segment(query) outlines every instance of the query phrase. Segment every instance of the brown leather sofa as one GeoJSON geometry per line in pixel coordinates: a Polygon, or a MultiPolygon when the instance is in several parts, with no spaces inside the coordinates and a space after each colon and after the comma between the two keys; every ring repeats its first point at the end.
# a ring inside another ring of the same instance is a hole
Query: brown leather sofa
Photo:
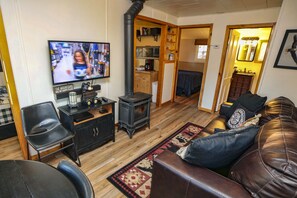
{"type": "MultiPolygon", "coordinates": [[[[152,181],[151,197],[173,198],[184,197],[234,197],[238,198],[249,197],[297,197],[297,110],[293,102],[283,96],[270,101],[265,104],[264,109],[260,111],[262,116],[259,123],[261,127],[253,145],[231,166],[228,177],[223,176],[209,169],[189,164],[181,159],[177,154],[167,151],[159,155],[154,162],[152,181]]],[[[214,128],[220,128],[225,127],[226,119],[223,106],[219,116],[210,122],[200,134],[200,137],[206,136],[213,133],[214,128]]]]}

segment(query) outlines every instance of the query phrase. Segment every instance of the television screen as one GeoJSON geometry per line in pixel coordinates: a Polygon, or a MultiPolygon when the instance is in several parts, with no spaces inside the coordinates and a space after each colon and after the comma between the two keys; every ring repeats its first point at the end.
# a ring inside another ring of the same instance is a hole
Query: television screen
{"type": "Polygon", "coordinates": [[[68,41],[61,41],[51,40],[48,41],[50,57],[52,78],[54,85],[65,83],[88,80],[110,77],[110,43],[94,42],[68,41]]]}

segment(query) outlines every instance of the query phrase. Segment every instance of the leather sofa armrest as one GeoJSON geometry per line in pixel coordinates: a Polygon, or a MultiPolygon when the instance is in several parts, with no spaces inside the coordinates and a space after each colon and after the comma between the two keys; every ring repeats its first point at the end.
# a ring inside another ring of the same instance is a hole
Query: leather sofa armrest
{"type": "Polygon", "coordinates": [[[160,197],[164,198],[175,197],[185,197],[189,198],[193,197],[239,197],[243,198],[247,197],[251,197],[249,193],[239,184],[232,180],[218,174],[206,168],[191,165],[185,162],[178,156],[176,154],[169,151],[165,151],[161,154],[154,160],[153,168],[152,181],[151,194],[151,198],[155,198],[160,197]]]}
{"type": "Polygon", "coordinates": [[[233,103],[225,102],[221,104],[219,114],[222,115],[227,116],[225,117],[230,117],[229,112],[230,109],[233,103]]]}

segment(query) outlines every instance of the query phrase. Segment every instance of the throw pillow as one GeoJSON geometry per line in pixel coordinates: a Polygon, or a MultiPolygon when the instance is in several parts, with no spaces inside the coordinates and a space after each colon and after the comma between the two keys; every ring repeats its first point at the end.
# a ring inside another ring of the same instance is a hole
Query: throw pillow
{"type": "Polygon", "coordinates": [[[259,114],[255,115],[255,116],[250,118],[244,122],[241,126],[245,127],[253,125],[258,125],[259,121],[259,118],[263,115],[260,114],[259,114]]]}
{"type": "Polygon", "coordinates": [[[241,126],[246,120],[254,116],[255,114],[247,109],[241,105],[239,104],[233,114],[230,118],[227,123],[227,126],[231,129],[237,128],[241,126]]]}
{"type": "Polygon", "coordinates": [[[227,118],[229,119],[237,108],[238,108],[238,105],[241,105],[248,109],[249,111],[257,113],[259,111],[263,108],[267,99],[267,97],[262,97],[256,94],[252,94],[249,90],[247,93],[241,95],[232,105],[225,113],[227,118]]]}
{"type": "Polygon", "coordinates": [[[259,129],[259,126],[250,126],[248,127],[243,127],[239,129],[235,129],[224,132],[220,132],[206,137],[196,139],[187,147],[180,151],[180,155],[182,159],[189,163],[212,169],[220,168],[229,165],[241,155],[253,144],[256,135],[259,129]]]}
{"type": "Polygon", "coordinates": [[[267,97],[262,97],[256,94],[252,94],[250,91],[240,96],[237,101],[242,105],[249,110],[253,112],[257,112],[261,110],[263,107],[267,99],[267,97]]]}

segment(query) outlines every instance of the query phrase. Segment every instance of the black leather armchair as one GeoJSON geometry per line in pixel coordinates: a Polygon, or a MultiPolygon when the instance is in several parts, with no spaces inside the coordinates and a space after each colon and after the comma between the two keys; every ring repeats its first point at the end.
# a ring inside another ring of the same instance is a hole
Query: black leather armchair
{"type": "Polygon", "coordinates": [[[85,174],[77,167],[69,162],[64,160],[62,160],[58,165],[57,169],[65,175],[74,185],[77,190],[78,194],[83,198],[93,198],[95,197],[93,188],[89,180],[85,174]]]}

